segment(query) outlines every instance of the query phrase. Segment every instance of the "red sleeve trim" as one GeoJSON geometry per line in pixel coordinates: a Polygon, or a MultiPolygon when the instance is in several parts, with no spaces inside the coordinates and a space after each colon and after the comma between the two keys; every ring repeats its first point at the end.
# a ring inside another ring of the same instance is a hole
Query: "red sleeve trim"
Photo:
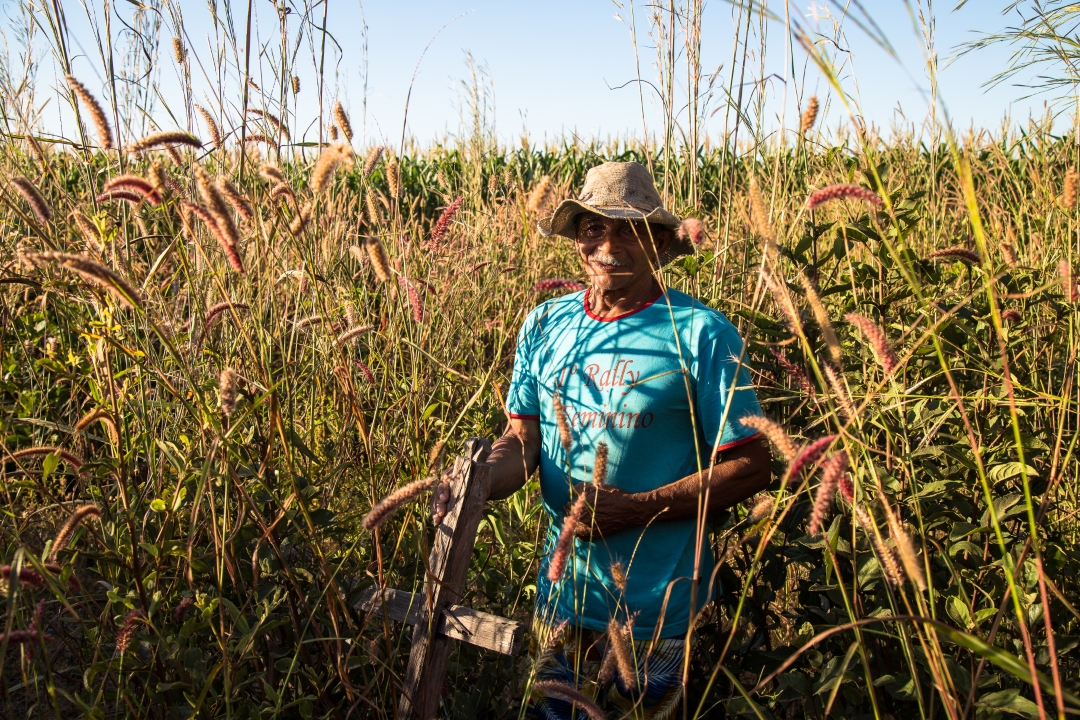
{"type": "Polygon", "coordinates": [[[533,420],[540,420],[540,415],[520,414],[510,413],[509,417],[512,419],[533,420]]]}
{"type": "Polygon", "coordinates": [[[753,435],[721,445],[715,448],[714,454],[729,449],[740,446],[758,438],[762,437],[761,433],[754,433],[753,435]]]}

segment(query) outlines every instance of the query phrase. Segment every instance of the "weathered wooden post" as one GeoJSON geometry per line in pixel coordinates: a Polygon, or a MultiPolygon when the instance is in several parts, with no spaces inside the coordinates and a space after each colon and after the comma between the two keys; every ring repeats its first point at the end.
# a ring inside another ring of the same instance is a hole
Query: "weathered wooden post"
{"type": "Polygon", "coordinates": [[[398,706],[400,719],[430,720],[436,716],[444,678],[450,639],[460,640],[508,655],[515,655],[521,647],[524,626],[514,621],[454,604],[462,596],[478,528],[490,488],[490,466],[485,462],[491,449],[490,444],[482,438],[471,438],[465,442],[465,456],[457,458],[450,472],[451,497],[445,518],[437,528],[423,594],[373,588],[362,597],[357,607],[368,612],[382,610],[388,617],[415,625],[405,682],[406,687],[398,706]]]}

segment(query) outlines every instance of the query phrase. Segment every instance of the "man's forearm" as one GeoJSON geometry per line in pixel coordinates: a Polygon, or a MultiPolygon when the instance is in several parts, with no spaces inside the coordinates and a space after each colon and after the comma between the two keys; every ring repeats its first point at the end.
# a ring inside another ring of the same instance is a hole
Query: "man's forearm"
{"type": "Polygon", "coordinates": [[[492,450],[487,461],[492,467],[491,472],[491,486],[489,494],[489,500],[499,500],[510,496],[524,485],[530,473],[525,457],[523,442],[514,433],[506,433],[497,440],[492,446],[492,450]]]}
{"type": "Polygon", "coordinates": [[[654,518],[660,521],[681,520],[697,517],[701,501],[708,495],[708,515],[732,506],[765,489],[771,478],[769,452],[762,441],[758,439],[737,448],[724,460],[712,467],[646,493],[639,493],[634,496],[639,506],[640,519],[646,522],[654,518]]]}

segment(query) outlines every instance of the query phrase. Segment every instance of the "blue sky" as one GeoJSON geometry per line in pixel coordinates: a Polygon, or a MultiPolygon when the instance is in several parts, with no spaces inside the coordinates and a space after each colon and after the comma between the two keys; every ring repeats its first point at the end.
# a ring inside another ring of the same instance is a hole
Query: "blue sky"
{"type": "MultiPolygon", "coordinates": [[[[486,74],[494,109],[489,115],[500,138],[513,143],[525,131],[533,141],[554,140],[576,134],[584,139],[642,135],[643,122],[630,31],[630,0],[550,0],[544,4],[511,0],[367,0],[335,0],[328,5],[330,41],[325,107],[339,97],[350,111],[357,134],[366,131],[365,142],[398,142],[410,80],[425,46],[432,42],[417,71],[410,101],[407,133],[422,144],[461,133],[462,83],[469,77],[466,52],[486,74]],[[363,113],[363,25],[361,11],[367,27],[367,112],[363,113]]],[[[885,129],[900,118],[918,125],[926,115],[928,82],[916,30],[903,0],[864,0],[864,4],[899,53],[901,65],[849,22],[841,44],[851,62],[844,74],[844,88],[854,96],[865,118],[885,129]]],[[[1007,114],[1015,121],[1043,113],[1043,98],[1019,100],[1026,90],[1010,85],[987,89],[982,85],[1008,62],[1008,49],[998,48],[958,59],[941,72],[941,95],[956,126],[998,127],[1007,114]]],[[[831,90],[800,49],[794,51],[794,76],[786,59],[787,38],[782,24],[774,22],[767,29],[765,126],[771,129],[795,123],[796,97],[812,94],[831,99],[827,125],[845,121],[831,90]]],[[[944,61],[961,42],[1002,28],[1010,21],[999,13],[1003,2],[973,0],[956,12],[952,2],[935,7],[938,53],[944,61]]],[[[703,14],[702,63],[707,73],[720,67],[718,86],[726,87],[731,66],[735,9],[727,1],[711,0],[703,14]]],[[[90,53],[75,59],[75,73],[94,89],[105,89],[104,74],[94,56],[88,27],[79,4],[67,2],[68,18],[79,45],[90,53]]],[[[313,56],[306,37],[296,58],[303,87],[292,120],[293,129],[309,127],[318,112],[313,56]]],[[[202,59],[208,60],[214,30],[206,4],[182,0],[186,36],[202,59]]],[[[788,11],[827,32],[839,6],[825,0],[798,0],[788,11]]],[[[272,2],[256,0],[255,42],[276,48],[278,25],[272,2]]],[[[645,3],[635,6],[642,78],[656,80],[655,51],[646,32],[645,3]]],[[[179,106],[180,85],[171,53],[164,51],[158,65],[163,102],[179,106]]],[[[659,110],[650,90],[646,95],[644,125],[651,134],[661,131],[659,110]]],[[[706,130],[715,137],[724,131],[723,111],[706,120],[706,130]]],[[[208,103],[208,82],[195,72],[195,94],[208,103]]],[[[234,20],[242,32],[244,3],[236,3],[234,20]]],[[[254,78],[269,78],[269,60],[254,71],[254,78]]],[[[154,116],[167,127],[167,116],[159,104],[154,116]]],[[[295,13],[288,18],[293,38],[299,27],[295,13]]],[[[172,32],[170,20],[162,31],[167,48],[172,32]]],[[[118,12],[132,13],[132,5],[117,2],[118,12]]],[[[776,12],[783,13],[783,4],[772,2],[776,12]]],[[[56,77],[52,68],[42,78],[56,77]]]]}

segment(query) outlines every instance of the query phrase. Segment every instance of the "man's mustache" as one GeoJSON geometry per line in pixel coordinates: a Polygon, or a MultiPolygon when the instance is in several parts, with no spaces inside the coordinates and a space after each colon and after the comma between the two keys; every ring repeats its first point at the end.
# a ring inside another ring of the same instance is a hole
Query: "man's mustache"
{"type": "Polygon", "coordinates": [[[611,266],[622,267],[627,267],[629,264],[618,260],[612,256],[598,250],[591,254],[588,258],[589,261],[611,266]]]}

